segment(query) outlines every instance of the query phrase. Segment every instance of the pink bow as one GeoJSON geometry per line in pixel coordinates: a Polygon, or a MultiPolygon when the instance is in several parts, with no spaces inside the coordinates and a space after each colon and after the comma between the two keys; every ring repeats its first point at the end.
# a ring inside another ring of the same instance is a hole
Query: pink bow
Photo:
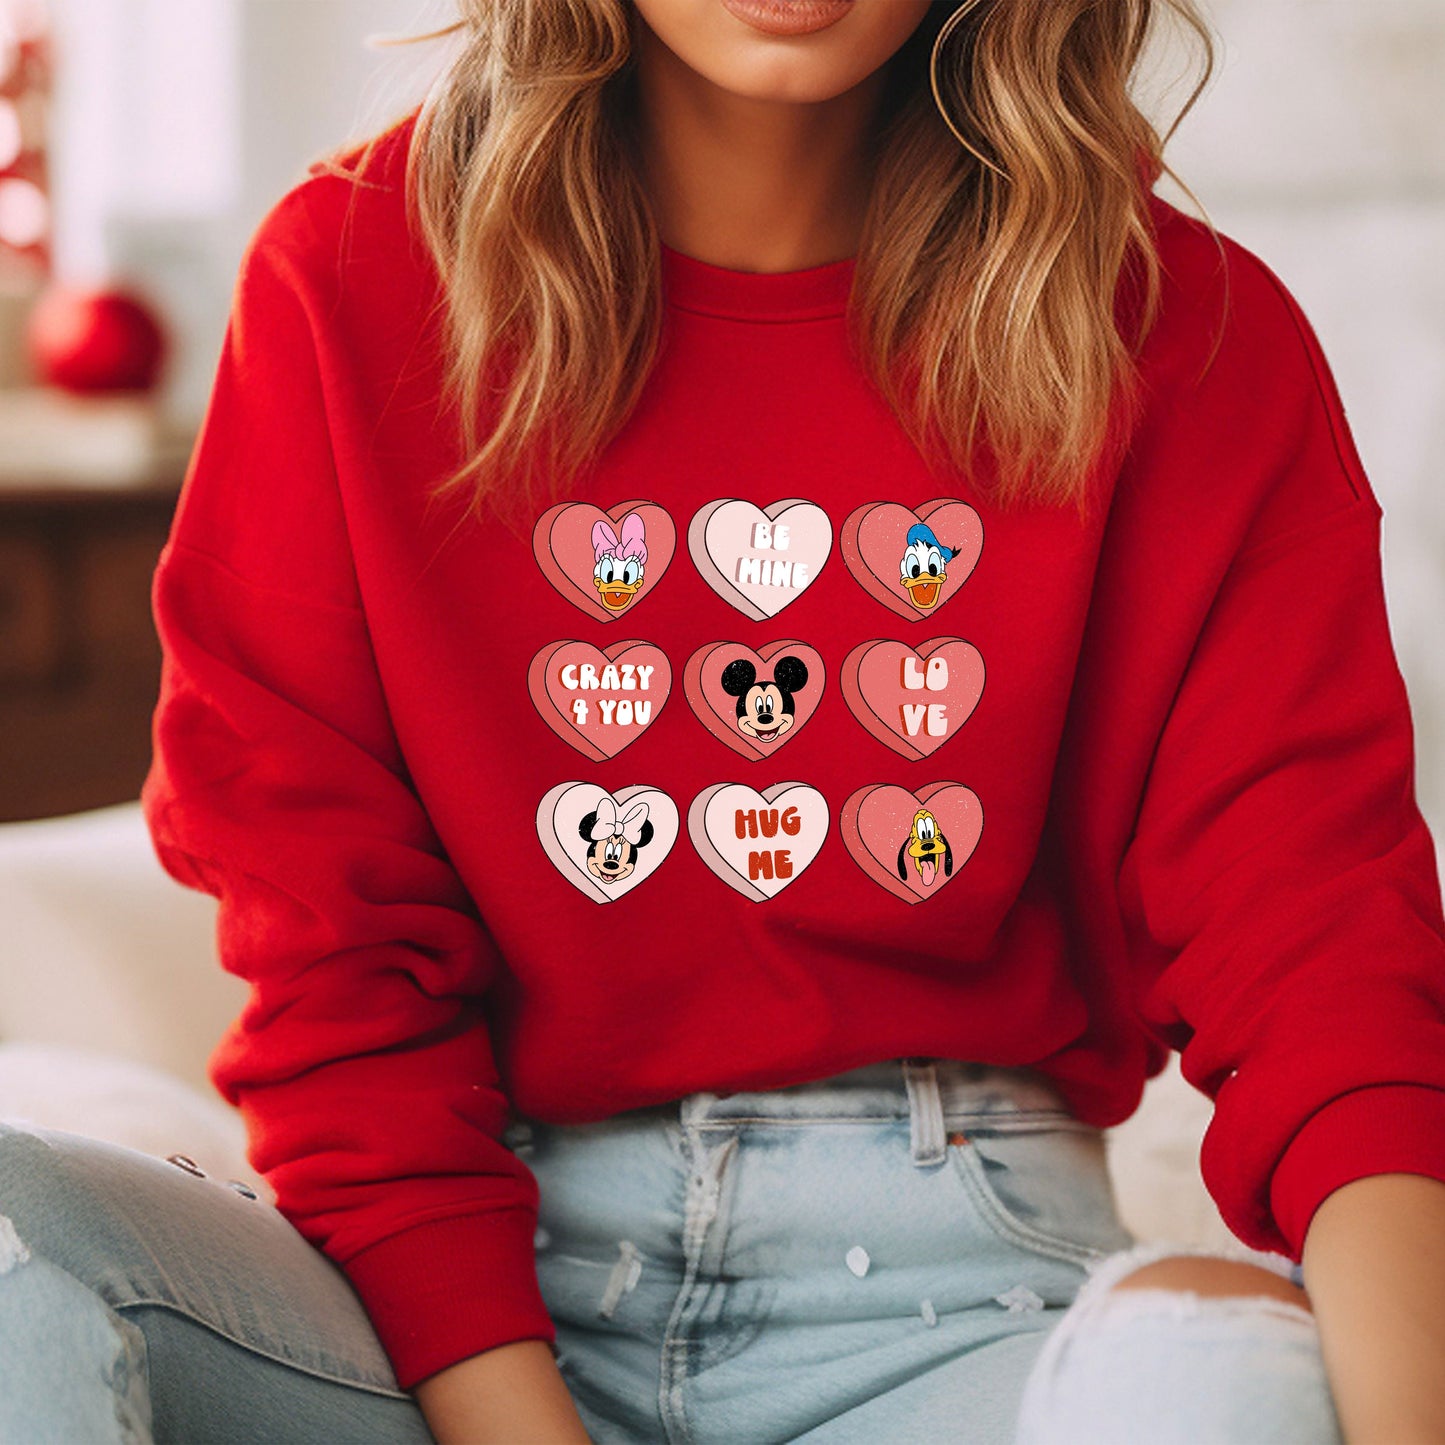
{"type": "Polygon", "coordinates": [[[639,514],[633,512],[624,517],[621,522],[620,537],[608,520],[599,520],[594,525],[591,536],[596,558],[600,560],[606,554],[621,560],[634,556],[644,566],[647,559],[644,524],[639,514]]]}

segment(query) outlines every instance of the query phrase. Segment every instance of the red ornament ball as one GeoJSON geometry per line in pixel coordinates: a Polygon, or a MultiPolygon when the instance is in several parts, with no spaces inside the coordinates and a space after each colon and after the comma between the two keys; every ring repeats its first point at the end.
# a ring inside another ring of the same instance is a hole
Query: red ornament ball
{"type": "Polygon", "coordinates": [[[149,305],[133,293],[118,289],[88,289],[53,283],[31,308],[26,327],[27,346],[34,371],[43,382],[77,394],[149,390],[156,384],[167,349],[167,336],[149,305]]]}

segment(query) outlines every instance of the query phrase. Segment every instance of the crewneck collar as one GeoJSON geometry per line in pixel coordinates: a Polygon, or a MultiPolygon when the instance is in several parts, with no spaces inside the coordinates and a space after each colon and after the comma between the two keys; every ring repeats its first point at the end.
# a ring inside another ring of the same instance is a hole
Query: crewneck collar
{"type": "Polygon", "coordinates": [[[783,272],[752,272],[725,268],[685,254],[662,242],[661,249],[663,300],[679,309],[746,321],[783,322],[844,315],[857,258],[849,257],[816,266],[783,272]]]}

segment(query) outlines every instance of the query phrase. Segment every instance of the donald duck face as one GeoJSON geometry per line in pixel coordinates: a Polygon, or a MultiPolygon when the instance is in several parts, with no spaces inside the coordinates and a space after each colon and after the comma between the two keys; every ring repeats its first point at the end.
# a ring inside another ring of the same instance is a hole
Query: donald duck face
{"type": "Polygon", "coordinates": [[[901,566],[901,583],[914,607],[921,611],[931,610],[939,602],[946,577],[946,567],[958,550],[942,544],[927,524],[916,524],[908,530],[901,566]]]}
{"type": "Polygon", "coordinates": [[[610,611],[619,612],[628,606],[642,586],[647,555],[643,520],[637,513],[629,513],[621,522],[620,529],[615,530],[609,521],[603,520],[594,523],[592,539],[596,559],[593,580],[603,606],[610,611]]]}

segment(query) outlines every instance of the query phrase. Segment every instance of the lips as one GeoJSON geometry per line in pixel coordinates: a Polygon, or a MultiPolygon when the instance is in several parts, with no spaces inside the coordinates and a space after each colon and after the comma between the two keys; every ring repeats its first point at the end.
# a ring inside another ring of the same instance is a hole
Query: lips
{"type": "Polygon", "coordinates": [[[614,611],[620,610],[626,606],[633,596],[632,590],[624,588],[616,589],[602,588],[600,594],[603,605],[614,611]]]}
{"type": "Polygon", "coordinates": [[[721,0],[722,4],[737,18],[755,29],[766,33],[783,36],[807,34],[830,26],[851,8],[855,0],[721,0]]]}
{"type": "Polygon", "coordinates": [[[755,730],[753,735],[757,740],[765,742],[770,742],[774,740],[779,736],[781,730],[778,726],[768,730],[755,730]]]}

